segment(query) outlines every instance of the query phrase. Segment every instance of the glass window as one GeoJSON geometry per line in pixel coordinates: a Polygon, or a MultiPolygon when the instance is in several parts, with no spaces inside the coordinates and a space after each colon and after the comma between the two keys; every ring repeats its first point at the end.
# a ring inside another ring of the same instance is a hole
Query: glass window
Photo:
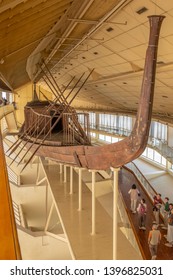
{"type": "Polygon", "coordinates": [[[147,150],[147,156],[148,158],[153,160],[153,149],[149,148],[147,150]]]}
{"type": "Polygon", "coordinates": [[[145,149],[142,155],[146,157],[147,155],[147,149],[145,149]]]}
{"type": "Polygon", "coordinates": [[[91,132],[91,134],[90,132],[91,136],[95,138],[96,137],[96,133],[91,132]]]}
{"type": "Polygon", "coordinates": [[[167,125],[154,121],[151,122],[150,132],[150,136],[165,142],[166,140],[167,142],[167,125]]]}
{"type": "Polygon", "coordinates": [[[101,134],[99,134],[99,139],[104,141],[105,140],[105,136],[101,134]]]}
{"type": "Polygon", "coordinates": [[[105,138],[106,142],[112,143],[111,142],[111,136],[106,136],[105,138]]]}
{"type": "Polygon", "coordinates": [[[96,114],[92,112],[89,112],[89,117],[90,127],[93,128],[95,127],[96,123],[96,114]]]}
{"type": "Polygon", "coordinates": [[[162,165],[166,166],[166,157],[165,159],[162,155],[162,163],[161,161],[162,165]]]}
{"type": "Polygon", "coordinates": [[[114,143],[118,142],[118,138],[114,137],[112,137],[112,143],[114,143]]]}
{"type": "Polygon", "coordinates": [[[161,163],[161,155],[156,151],[154,151],[154,161],[159,162],[157,163],[161,163]]]}
{"type": "Polygon", "coordinates": [[[2,98],[6,98],[5,99],[7,98],[7,93],[6,92],[2,92],[2,98]]]}

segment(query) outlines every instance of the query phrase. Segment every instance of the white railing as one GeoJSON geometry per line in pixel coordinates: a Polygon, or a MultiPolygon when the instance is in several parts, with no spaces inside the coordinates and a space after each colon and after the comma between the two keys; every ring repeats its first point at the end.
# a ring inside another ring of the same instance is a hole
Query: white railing
{"type": "MultiPolygon", "coordinates": [[[[9,149],[9,145],[4,141],[3,140],[3,144],[5,155],[13,160],[15,158],[16,154],[17,153],[12,153],[9,157],[10,151],[8,151],[9,149]]],[[[18,156],[15,160],[16,163],[18,163],[20,159],[18,156]]]]}
{"type": "Polygon", "coordinates": [[[6,115],[12,112],[14,112],[14,107],[11,103],[11,105],[1,106],[0,109],[0,119],[1,119],[6,115]]]}
{"type": "Polygon", "coordinates": [[[15,172],[13,169],[8,166],[7,165],[7,169],[9,181],[17,185],[20,185],[20,175],[16,173],[15,172]]]}
{"type": "MultiPolygon", "coordinates": [[[[142,173],[138,168],[133,162],[131,162],[125,165],[125,166],[133,172],[134,176],[136,176],[136,177],[143,187],[147,194],[153,202],[153,198],[157,193],[153,188],[151,185],[142,173]]],[[[162,216],[163,218],[164,212],[164,206],[162,208],[161,206],[160,213],[162,216]]],[[[164,205],[164,203],[162,204],[164,205]]]]}
{"type": "Polygon", "coordinates": [[[122,228],[123,232],[128,240],[142,259],[144,258],[143,254],[142,253],[142,249],[140,243],[137,242],[137,239],[135,235],[134,230],[132,227],[132,222],[131,224],[130,219],[128,215],[128,212],[125,205],[121,192],[119,192],[118,201],[118,208],[122,223],[122,228]]]}
{"type": "Polygon", "coordinates": [[[15,220],[17,225],[21,225],[21,217],[19,209],[19,206],[16,202],[12,201],[13,208],[15,220]]]}

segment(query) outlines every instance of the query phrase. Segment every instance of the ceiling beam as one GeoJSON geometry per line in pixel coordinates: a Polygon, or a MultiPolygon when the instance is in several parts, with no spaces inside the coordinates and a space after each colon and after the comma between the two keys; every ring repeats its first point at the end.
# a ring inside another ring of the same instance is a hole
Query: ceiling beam
{"type": "MultiPolygon", "coordinates": [[[[100,28],[101,28],[102,24],[106,22],[109,19],[116,13],[126,5],[132,1],[133,0],[122,0],[108,13],[92,28],[90,30],[87,34],[85,34],[83,38],[71,49],[60,59],[56,65],[60,63],[64,58],[68,56],[81,44],[92,35],[100,28]]],[[[56,51],[53,51],[47,59],[50,60],[55,53],[57,50],[57,45],[55,46],[56,50],[56,51]]]]}
{"type": "Polygon", "coordinates": [[[2,13],[7,10],[10,9],[12,9],[19,4],[24,3],[28,0],[16,0],[14,1],[13,1],[7,4],[2,6],[1,8],[0,6],[0,13],[2,13]]]}
{"type": "Polygon", "coordinates": [[[13,91],[13,88],[12,87],[6,79],[0,71],[0,80],[7,86],[8,90],[9,91],[13,91]]]}
{"type": "MultiPolygon", "coordinates": [[[[101,77],[96,80],[89,81],[84,85],[92,85],[96,84],[98,85],[100,83],[111,82],[124,78],[128,78],[138,76],[143,74],[144,69],[139,69],[135,71],[130,71],[122,73],[110,75],[101,77]]],[[[167,63],[162,65],[157,65],[157,72],[160,73],[166,69],[168,72],[169,68],[172,70],[173,65],[172,61],[171,63],[167,63]]]]}

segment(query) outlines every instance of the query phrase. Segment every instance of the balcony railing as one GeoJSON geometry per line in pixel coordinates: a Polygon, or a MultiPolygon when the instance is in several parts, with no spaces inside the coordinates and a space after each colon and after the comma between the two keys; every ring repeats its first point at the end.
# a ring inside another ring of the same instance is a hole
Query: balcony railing
{"type": "MultiPolygon", "coordinates": [[[[157,193],[153,188],[152,186],[142,173],[138,168],[133,162],[131,162],[125,165],[127,168],[131,170],[143,187],[151,200],[152,202],[153,200],[153,198],[157,193]]],[[[163,201],[163,205],[160,210],[160,213],[163,219],[164,213],[164,203],[163,201]]]]}

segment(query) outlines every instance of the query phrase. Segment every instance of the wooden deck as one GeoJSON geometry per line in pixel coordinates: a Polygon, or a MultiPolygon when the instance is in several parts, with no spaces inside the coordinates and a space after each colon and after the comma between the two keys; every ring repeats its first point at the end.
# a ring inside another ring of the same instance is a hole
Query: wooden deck
{"type": "Polygon", "coordinates": [[[3,260],[14,260],[21,259],[20,252],[16,230],[13,212],[11,203],[11,199],[9,186],[6,168],[5,158],[4,155],[2,143],[1,132],[0,133],[0,259],[3,260]]]}

